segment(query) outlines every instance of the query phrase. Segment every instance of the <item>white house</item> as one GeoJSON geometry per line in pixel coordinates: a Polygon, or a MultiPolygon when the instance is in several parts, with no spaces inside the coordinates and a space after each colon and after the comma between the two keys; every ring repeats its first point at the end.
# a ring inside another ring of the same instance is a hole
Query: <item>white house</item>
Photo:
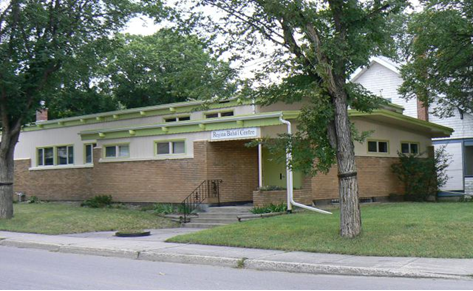
{"type": "Polygon", "coordinates": [[[424,108],[421,103],[414,99],[407,101],[401,97],[397,91],[403,80],[402,79],[399,72],[399,65],[385,57],[374,57],[368,67],[358,70],[352,77],[352,81],[360,84],[373,93],[387,99],[395,104],[402,105],[405,109],[404,114],[410,116],[452,128],[454,131],[450,137],[444,138],[433,138],[432,144],[437,148],[445,145],[447,153],[451,155],[451,162],[447,171],[449,178],[447,184],[441,189],[449,192],[453,191],[460,192],[473,193],[473,115],[456,111],[453,117],[445,118],[439,118],[433,115],[431,110],[424,108]]]}

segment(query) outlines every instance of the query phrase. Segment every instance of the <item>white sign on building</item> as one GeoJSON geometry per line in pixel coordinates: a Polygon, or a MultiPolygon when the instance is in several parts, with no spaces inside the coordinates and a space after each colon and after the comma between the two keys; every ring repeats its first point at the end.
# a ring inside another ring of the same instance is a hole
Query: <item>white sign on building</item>
{"type": "Polygon", "coordinates": [[[236,129],[220,130],[212,131],[211,134],[211,141],[224,140],[239,139],[250,138],[254,138],[259,137],[259,128],[254,127],[256,128],[244,128],[236,129]]]}

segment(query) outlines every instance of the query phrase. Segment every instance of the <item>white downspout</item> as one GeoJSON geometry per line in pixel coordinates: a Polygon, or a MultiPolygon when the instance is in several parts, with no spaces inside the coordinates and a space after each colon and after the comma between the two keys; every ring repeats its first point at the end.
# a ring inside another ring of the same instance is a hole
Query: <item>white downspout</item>
{"type": "MultiPolygon", "coordinates": [[[[293,173],[291,168],[287,166],[288,163],[292,162],[292,152],[290,148],[286,149],[286,166],[287,186],[287,202],[288,212],[292,212],[292,205],[309,210],[320,213],[325,214],[333,214],[327,211],[295,202],[293,196],[293,173]]],[[[287,120],[283,119],[283,115],[282,112],[279,118],[281,122],[287,125],[287,132],[291,137],[292,133],[291,123],[287,120]]]]}

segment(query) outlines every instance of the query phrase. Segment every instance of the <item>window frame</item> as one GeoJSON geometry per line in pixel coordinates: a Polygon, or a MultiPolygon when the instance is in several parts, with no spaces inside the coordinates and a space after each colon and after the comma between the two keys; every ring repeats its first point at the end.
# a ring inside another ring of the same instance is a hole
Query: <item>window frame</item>
{"type": "Polygon", "coordinates": [[[36,147],[36,167],[48,167],[63,166],[61,167],[68,166],[73,166],[76,164],[74,144],[65,144],[61,145],[52,145],[46,146],[36,147]],[[58,149],[58,148],[62,148],[60,147],[66,147],[67,160],[67,164],[59,164],[58,149]],[[53,164],[51,165],[45,165],[45,149],[52,149],[53,153],[53,164]],[[72,148],[72,156],[73,162],[69,164],[69,148],[72,148]],[[42,164],[39,163],[39,151],[42,150],[42,164]]]}
{"type": "Polygon", "coordinates": [[[230,116],[223,116],[224,117],[230,117],[235,116],[235,114],[234,110],[222,110],[224,111],[207,112],[204,113],[205,120],[206,119],[218,118],[222,118],[222,114],[223,113],[227,113],[231,112],[233,114],[230,116]],[[213,114],[217,114],[217,117],[206,117],[209,115],[215,115],[213,114]]]}
{"type": "Polygon", "coordinates": [[[405,154],[420,154],[421,150],[420,149],[420,142],[410,141],[401,141],[400,144],[400,153],[405,154]],[[408,144],[409,153],[403,153],[402,150],[402,145],[404,144],[408,144]],[[417,153],[413,153],[412,150],[411,146],[412,144],[416,144],[417,146],[417,153]]]}
{"type": "Polygon", "coordinates": [[[74,146],[72,145],[56,145],[58,146],[54,146],[54,151],[55,165],[59,166],[63,166],[74,165],[75,163],[74,150],[74,146]],[[61,148],[64,147],[66,148],[67,162],[66,164],[59,164],[58,148],[61,148]],[[69,163],[69,148],[71,148],[72,146],[72,156],[73,162],[71,163],[69,163]]]}
{"type": "Polygon", "coordinates": [[[83,161],[84,165],[89,165],[94,164],[94,149],[97,145],[96,141],[91,143],[85,143],[84,146],[83,157],[83,161]],[[91,151],[91,162],[87,162],[87,146],[92,146],[91,151]]]}
{"type": "Polygon", "coordinates": [[[468,173],[467,170],[468,170],[467,166],[467,162],[468,160],[466,154],[467,156],[467,148],[473,148],[473,144],[472,143],[473,141],[467,140],[465,141],[463,141],[463,147],[462,151],[463,161],[463,173],[464,177],[469,177],[467,178],[473,177],[473,171],[472,173],[468,173]]]}
{"type": "Polygon", "coordinates": [[[389,140],[375,139],[368,139],[366,144],[368,145],[366,147],[368,155],[369,154],[374,154],[389,155],[390,153],[390,144],[389,140]],[[387,143],[387,151],[385,152],[380,152],[379,149],[379,144],[380,142],[384,142],[387,143]],[[369,142],[376,142],[376,145],[377,151],[375,152],[369,150],[369,142]]]}
{"type": "Polygon", "coordinates": [[[165,123],[180,122],[185,121],[189,121],[191,120],[191,116],[189,115],[182,115],[180,116],[173,116],[163,117],[164,124],[165,123]],[[175,121],[167,121],[167,119],[175,119],[175,121]],[[190,118],[187,120],[181,120],[181,118],[190,118]]]}
{"type": "Polygon", "coordinates": [[[102,158],[107,160],[126,159],[130,158],[130,143],[116,143],[112,144],[106,144],[102,145],[102,158]],[[107,157],[106,154],[106,148],[108,147],[115,147],[115,157],[107,157]],[[122,146],[128,146],[128,155],[126,156],[119,156],[120,151],[119,147],[122,146]]]}
{"type": "Polygon", "coordinates": [[[154,143],[154,153],[155,157],[160,157],[179,156],[183,156],[187,154],[187,144],[186,139],[172,139],[170,140],[155,140],[154,143]],[[182,153],[173,153],[173,143],[175,143],[176,142],[183,142],[184,144],[184,152],[182,153]],[[168,143],[168,145],[169,153],[165,154],[158,154],[158,144],[165,144],[163,143],[168,143]]]}

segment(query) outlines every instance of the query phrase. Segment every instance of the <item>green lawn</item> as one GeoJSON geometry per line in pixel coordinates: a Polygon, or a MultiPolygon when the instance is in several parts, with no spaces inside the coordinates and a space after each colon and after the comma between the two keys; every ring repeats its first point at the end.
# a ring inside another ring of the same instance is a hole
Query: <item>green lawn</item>
{"type": "Polygon", "coordinates": [[[143,229],[174,227],[177,225],[166,219],[157,216],[153,214],[136,210],[118,209],[96,209],[53,203],[43,203],[39,204],[15,204],[14,207],[15,214],[13,219],[9,220],[0,220],[0,230],[18,232],[22,232],[48,234],[56,234],[75,233],[100,231],[143,229]]]}
{"type": "Polygon", "coordinates": [[[167,240],[173,242],[231,246],[281,250],[377,256],[404,256],[427,257],[460,258],[473,258],[473,203],[397,203],[366,206],[362,207],[363,233],[355,239],[343,239],[338,235],[339,223],[339,211],[334,211],[334,215],[325,215],[304,212],[300,214],[286,215],[238,223],[191,234],[177,236],[167,240]]]}

